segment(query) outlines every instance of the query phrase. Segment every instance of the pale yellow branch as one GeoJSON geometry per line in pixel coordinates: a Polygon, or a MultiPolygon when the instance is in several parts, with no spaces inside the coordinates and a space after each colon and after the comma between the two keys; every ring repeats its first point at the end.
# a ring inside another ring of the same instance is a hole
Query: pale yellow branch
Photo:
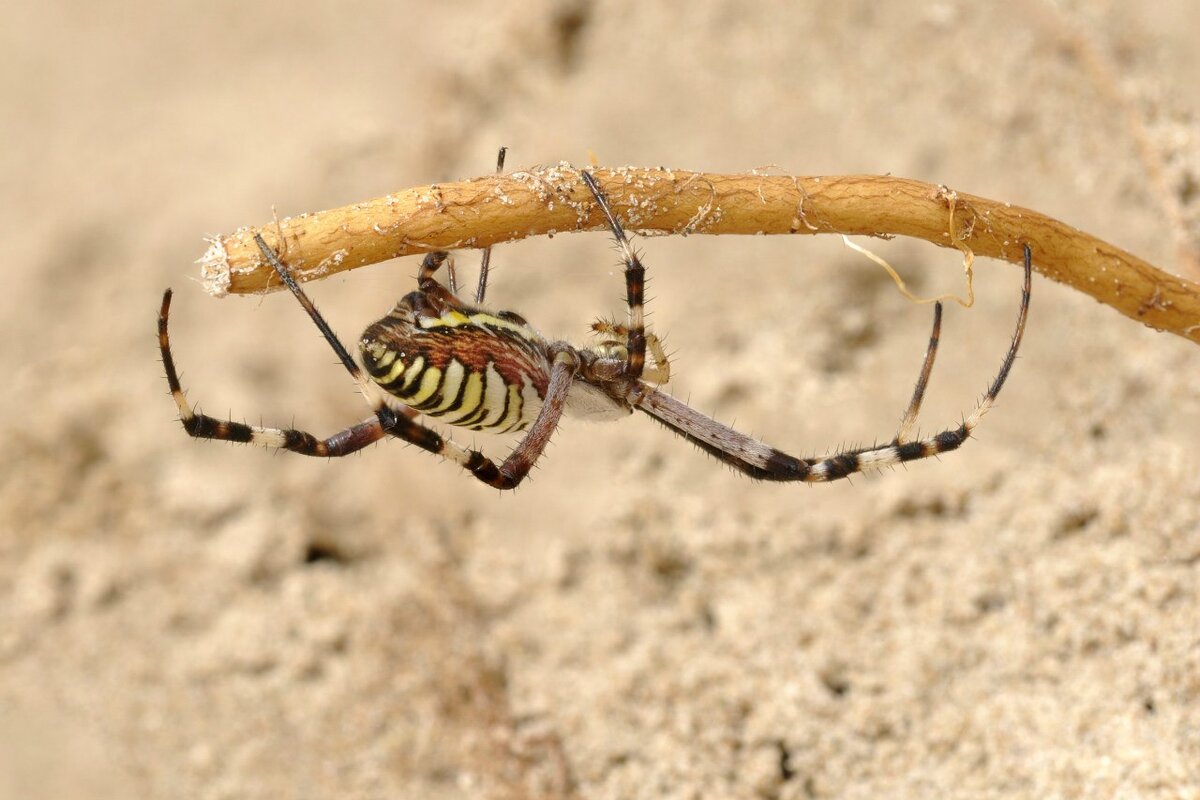
{"type": "MultiPolygon", "coordinates": [[[[907,236],[1019,264],[1026,242],[1033,250],[1035,268],[1044,275],[1075,288],[1145,324],[1200,343],[1200,285],[1177,278],[1116,247],[1037,212],[908,179],[868,175],[817,177],[698,173],[663,169],[626,168],[593,170],[616,212],[631,230],[675,234],[836,234],[882,236],[907,236]]],[[[530,236],[604,228],[602,217],[575,167],[560,165],[406,190],[350,206],[287,218],[216,239],[201,261],[206,285],[212,294],[260,292],[279,288],[279,283],[254,246],[253,235],[260,232],[301,279],[308,280],[400,256],[440,249],[477,248],[530,236]]]]}

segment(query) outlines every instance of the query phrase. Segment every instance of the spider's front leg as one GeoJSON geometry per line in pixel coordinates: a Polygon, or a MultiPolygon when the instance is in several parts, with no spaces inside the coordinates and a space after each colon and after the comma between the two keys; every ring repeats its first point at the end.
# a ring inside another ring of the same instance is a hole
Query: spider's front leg
{"type": "Polygon", "coordinates": [[[936,306],[933,331],[914,393],[895,439],[886,445],[843,451],[824,458],[811,459],[795,457],[715,421],[674,398],[639,381],[632,386],[627,401],[708,453],[753,478],[776,481],[829,482],[860,472],[874,470],[955,450],[965,442],[995,402],[1015,361],[1027,320],[1031,289],[1032,255],[1027,245],[1024,249],[1024,283],[1016,327],[1002,366],[973,412],[959,425],[922,440],[910,441],[910,436],[930,375],[940,335],[941,307],[936,306]]]}
{"type": "Polygon", "coordinates": [[[581,175],[601,209],[618,244],[622,251],[624,260],[629,321],[625,329],[627,353],[627,359],[624,375],[632,379],[640,379],[643,374],[647,341],[644,324],[644,304],[645,270],[599,186],[590,172],[582,171],[581,175]]]}
{"type": "MultiPolygon", "coordinates": [[[[421,278],[431,278],[442,262],[446,261],[447,275],[447,287],[452,295],[458,296],[459,286],[454,262],[452,257],[448,257],[446,253],[439,251],[427,255],[421,267],[421,278]]],[[[474,304],[481,305],[484,301],[488,284],[492,248],[489,244],[484,250],[480,262],[477,286],[474,296],[474,304]]],[[[506,156],[507,147],[500,147],[498,154],[496,168],[496,174],[502,174],[506,156]]]]}

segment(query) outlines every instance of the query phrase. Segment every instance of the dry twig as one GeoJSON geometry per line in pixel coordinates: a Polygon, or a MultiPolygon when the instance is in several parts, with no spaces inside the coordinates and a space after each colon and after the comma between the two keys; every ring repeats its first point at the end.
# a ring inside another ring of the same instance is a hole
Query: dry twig
{"type": "MultiPolygon", "coordinates": [[[[629,167],[593,171],[627,227],[636,231],[678,234],[837,234],[912,237],[1019,264],[1025,242],[1033,249],[1036,269],[1043,275],[1073,287],[1147,325],[1200,342],[1200,285],[1179,279],[1118,248],[1040,213],[912,180],[882,176],[795,177],[754,174],[715,174],[629,167]]],[[[301,279],[309,280],[395,257],[438,249],[477,248],[530,236],[604,228],[604,223],[576,168],[565,164],[406,190],[350,206],[287,218],[216,239],[201,261],[206,285],[212,294],[259,292],[280,288],[252,242],[260,231],[301,279]]]]}

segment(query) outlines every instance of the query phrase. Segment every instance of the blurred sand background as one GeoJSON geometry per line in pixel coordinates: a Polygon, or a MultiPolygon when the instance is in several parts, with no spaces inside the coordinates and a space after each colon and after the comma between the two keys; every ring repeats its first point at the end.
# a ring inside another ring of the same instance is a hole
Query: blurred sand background
{"type": "MultiPolygon", "coordinates": [[[[10,6],[0,37],[0,217],[4,222],[0,492],[0,798],[420,798],[1197,797],[1200,792],[1200,352],[1048,281],[1036,280],[1026,345],[999,405],[967,448],[945,459],[825,488],[752,484],[640,416],[606,427],[566,422],[530,484],[504,497],[418,450],[390,442],[339,463],[187,439],[177,424],[155,348],[154,320],[162,288],[176,288],[172,337],[191,399],[210,412],[329,433],[364,415],[361,399],[290,297],[209,299],[194,280],[202,235],[428,183],[489,173],[502,143],[512,168],[564,160],[731,172],[767,166],[787,174],[893,173],[1039,209],[1171,269],[1180,264],[1169,221],[1121,110],[1035,10],[1044,5],[953,2],[427,2],[169,4],[121,1],[10,6]]],[[[724,238],[640,238],[651,278],[652,324],[675,353],[673,391],[708,412],[802,455],[892,435],[925,347],[930,311],[902,299],[882,271],[832,237],[724,238]]],[[[1061,3],[1064,18],[1113,65],[1185,210],[1196,216],[1200,90],[1200,6],[1186,0],[1140,3],[1061,3]]],[[[491,301],[518,310],[548,334],[582,340],[594,317],[623,313],[620,266],[607,238],[595,233],[497,247],[491,301]]],[[[939,428],[969,410],[999,364],[1018,308],[1019,269],[981,261],[973,310],[949,306],[922,429],[939,428]]],[[[413,286],[416,258],[340,275],[310,289],[348,342],[413,286]]],[[[912,241],[868,241],[926,295],[962,291],[958,254],[912,241]]],[[[499,456],[511,443],[480,438],[499,456]]]]}

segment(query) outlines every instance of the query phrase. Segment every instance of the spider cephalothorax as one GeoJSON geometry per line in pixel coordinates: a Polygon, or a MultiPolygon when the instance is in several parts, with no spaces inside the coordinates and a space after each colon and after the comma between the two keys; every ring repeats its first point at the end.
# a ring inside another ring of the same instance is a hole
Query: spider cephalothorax
{"type": "Polygon", "coordinates": [[[323,440],[299,430],[253,426],[196,414],[183,395],[169,347],[168,320],[171,291],[165,292],[159,316],[159,341],[168,380],[186,431],[195,437],[257,443],[313,456],[344,456],[386,436],[396,436],[454,461],[484,482],[501,489],[517,487],[540,457],[564,412],[595,419],[610,419],[641,411],[717,458],[753,478],[777,481],[828,481],[957,449],[968,437],[997,397],[1015,360],[1029,310],[1032,252],[1024,247],[1025,282],[1015,332],[1000,371],[973,412],[957,426],[925,439],[911,438],[937,350],[942,314],[940,303],[935,306],[933,331],[914,393],[895,437],[888,443],[812,459],[791,456],[709,418],[658,389],[670,379],[670,365],[657,338],[643,328],[644,269],[591,173],[580,172],[623,253],[629,316],[627,325],[599,322],[592,328],[602,338],[590,348],[547,339],[514,312],[488,310],[482,303],[486,287],[486,256],[474,305],[458,299],[452,270],[448,288],[433,277],[448,257],[443,251],[429,254],[421,265],[417,290],[403,297],[387,315],[366,329],[359,343],[363,372],[273,251],[259,235],[255,238],[263,254],[315,322],[372,407],[373,417],[323,440]],[[513,452],[500,464],[413,420],[421,414],[455,426],[490,432],[527,431],[513,452]],[[371,388],[373,382],[402,403],[398,411],[371,388]]]}

